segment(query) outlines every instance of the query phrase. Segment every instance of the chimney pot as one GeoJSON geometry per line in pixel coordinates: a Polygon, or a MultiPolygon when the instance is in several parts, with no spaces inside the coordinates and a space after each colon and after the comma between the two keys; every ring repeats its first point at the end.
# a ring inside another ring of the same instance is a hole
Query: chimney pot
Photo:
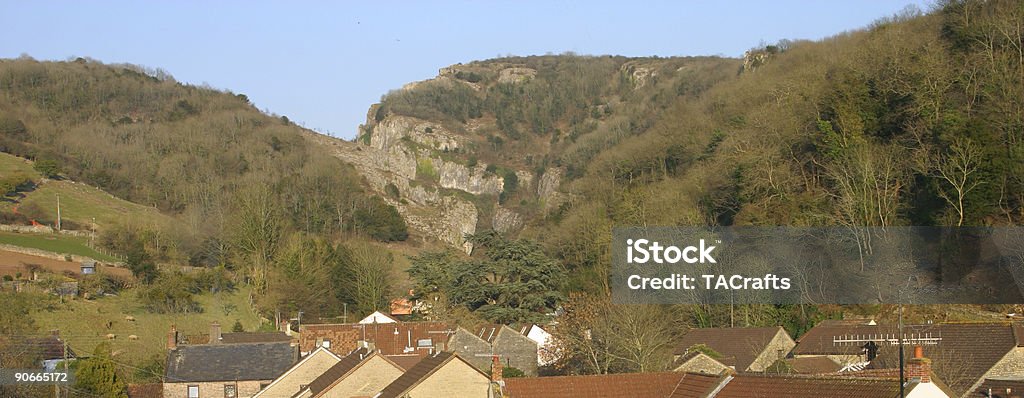
{"type": "Polygon", "coordinates": [[[915,346],[914,351],[914,358],[924,358],[923,351],[923,347],[921,346],[915,346]]]}

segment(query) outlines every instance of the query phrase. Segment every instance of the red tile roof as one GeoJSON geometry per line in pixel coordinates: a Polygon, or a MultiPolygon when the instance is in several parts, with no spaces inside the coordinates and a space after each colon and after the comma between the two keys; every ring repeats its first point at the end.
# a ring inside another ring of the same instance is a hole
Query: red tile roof
{"type": "Polygon", "coordinates": [[[893,380],[821,377],[787,376],[774,376],[745,374],[733,377],[715,396],[715,398],[811,398],[834,397],[879,398],[896,398],[899,393],[899,383],[893,380]]]}
{"type": "Polygon", "coordinates": [[[577,376],[506,378],[504,391],[509,398],[607,398],[652,397],[705,398],[716,388],[723,377],[688,373],[665,372],[661,373],[641,373],[577,376]]]}
{"type": "Polygon", "coordinates": [[[332,336],[331,347],[332,352],[348,352],[359,347],[357,341],[364,340],[374,344],[374,348],[386,355],[410,354],[427,355],[431,354],[434,347],[445,348],[450,337],[454,332],[454,328],[443,322],[399,322],[395,323],[349,324],[316,324],[302,325],[301,330],[302,351],[310,351],[315,349],[314,345],[317,337],[332,336]],[[430,342],[429,346],[420,346],[421,339],[425,343],[430,342]]]}
{"type": "Polygon", "coordinates": [[[823,356],[819,357],[790,358],[785,360],[786,363],[793,372],[799,374],[824,374],[838,372],[842,366],[828,357],[823,356]]]}

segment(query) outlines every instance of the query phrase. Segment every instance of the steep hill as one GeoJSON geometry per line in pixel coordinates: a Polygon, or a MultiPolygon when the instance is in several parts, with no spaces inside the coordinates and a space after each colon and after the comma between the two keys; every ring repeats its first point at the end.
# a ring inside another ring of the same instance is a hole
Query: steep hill
{"type": "Polygon", "coordinates": [[[743,59],[590,57],[570,55],[496,59],[442,68],[437,78],[407,85],[372,107],[355,143],[318,139],[358,169],[375,191],[399,209],[411,227],[466,250],[462,235],[486,228],[537,237],[573,271],[575,289],[607,290],[608,242],[612,225],[991,225],[1020,223],[1024,214],[1024,61],[1020,53],[1024,12],[1017,1],[950,1],[925,14],[912,9],[869,26],[817,42],[785,42],[750,50],[743,59]]]}

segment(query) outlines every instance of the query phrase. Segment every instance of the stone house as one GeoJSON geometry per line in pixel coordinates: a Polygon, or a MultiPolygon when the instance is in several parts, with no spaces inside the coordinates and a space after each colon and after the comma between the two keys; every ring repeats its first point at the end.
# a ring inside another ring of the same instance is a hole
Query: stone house
{"type": "Polygon", "coordinates": [[[492,355],[496,356],[501,360],[503,367],[513,367],[523,371],[527,376],[536,376],[538,369],[538,343],[517,330],[505,325],[488,324],[474,329],[474,332],[460,327],[455,331],[448,343],[449,350],[456,352],[479,369],[485,370],[491,368],[492,355]]]}
{"type": "Polygon", "coordinates": [[[380,391],[374,398],[427,397],[451,397],[482,398],[490,397],[491,378],[474,366],[462,359],[458,354],[450,352],[440,352],[422,360],[380,391]]]}
{"type": "Polygon", "coordinates": [[[315,350],[289,369],[263,389],[253,396],[253,398],[290,398],[300,391],[304,389],[314,380],[340,361],[340,357],[321,347],[315,350]]]}
{"type": "Polygon", "coordinates": [[[310,383],[308,387],[295,397],[308,398],[342,398],[372,396],[401,376],[406,370],[383,355],[363,349],[359,349],[348,355],[310,383]]]}
{"type": "Polygon", "coordinates": [[[692,372],[710,374],[717,374],[726,369],[730,369],[736,372],[763,372],[778,360],[785,358],[795,345],[794,341],[783,328],[778,327],[746,328],[708,328],[692,329],[680,339],[674,352],[675,370],[682,372],[692,372]]]}
{"type": "Polygon", "coordinates": [[[168,350],[163,387],[163,395],[168,398],[229,398],[250,397],[269,385],[298,361],[298,348],[289,341],[246,343],[222,343],[191,345],[177,345],[178,333],[173,327],[168,336],[168,350]]]}

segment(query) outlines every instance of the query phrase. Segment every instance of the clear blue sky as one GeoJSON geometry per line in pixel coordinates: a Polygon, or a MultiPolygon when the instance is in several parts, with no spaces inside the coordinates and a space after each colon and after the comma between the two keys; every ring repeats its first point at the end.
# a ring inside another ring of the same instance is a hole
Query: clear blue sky
{"type": "Polygon", "coordinates": [[[352,138],[368,107],[391,89],[436,75],[439,68],[452,64],[509,55],[530,55],[570,51],[580,54],[641,56],[714,55],[737,56],[762,41],[773,43],[780,39],[818,39],[864,26],[880,17],[891,15],[912,3],[928,10],[926,0],[869,1],[672,1],[662,2],[620,1],[399,2],[366,0],[357,2],[167,1],[26,1],[0,0],[0,15],[4,15],[0,44],[0,58],[13,58],[25,53],[39,60],[64,60],[71,56],[87,56],[108,63],[132,63],[168,70],[177,80],[246,94],[258,107],[339,137],[352,138]]]}

